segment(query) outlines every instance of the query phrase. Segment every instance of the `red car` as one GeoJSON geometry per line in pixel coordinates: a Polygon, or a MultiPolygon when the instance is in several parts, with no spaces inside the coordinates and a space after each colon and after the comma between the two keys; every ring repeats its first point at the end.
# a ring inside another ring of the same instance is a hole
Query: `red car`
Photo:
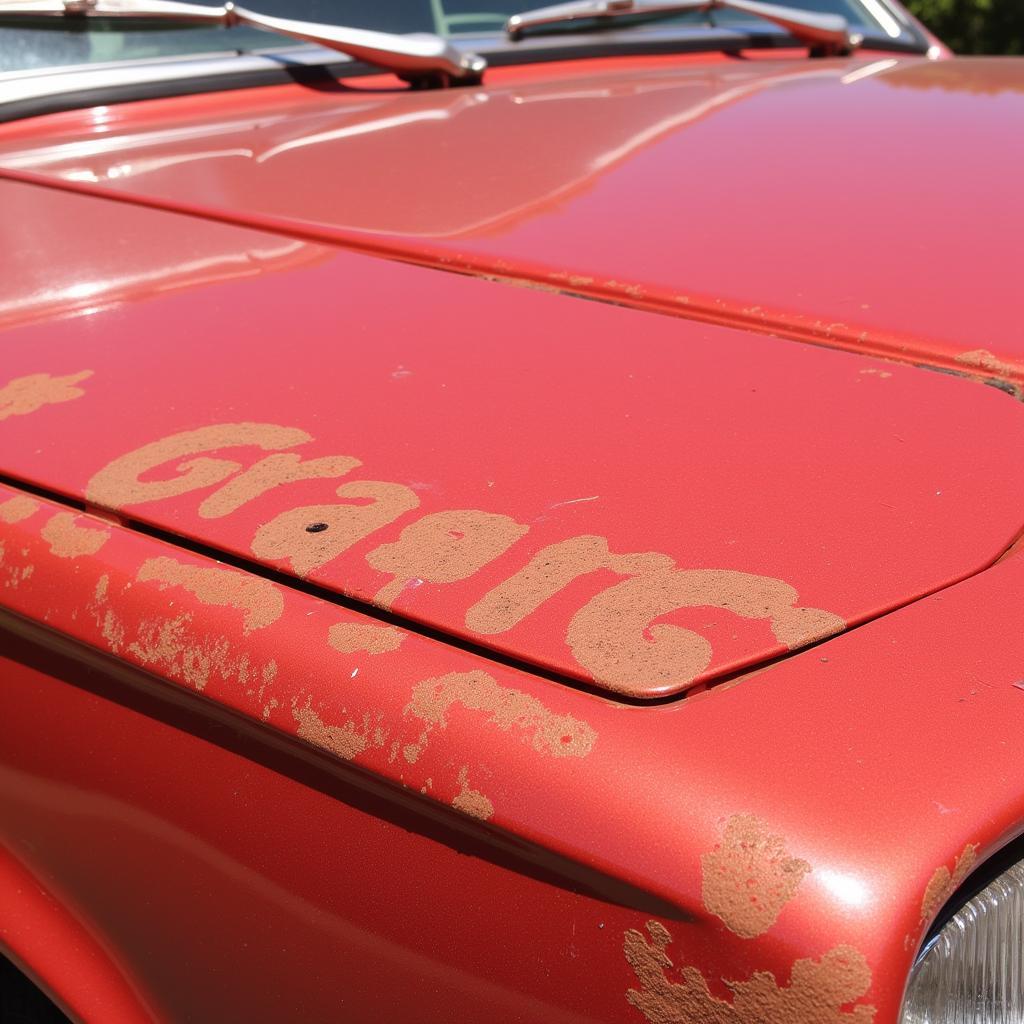
{"type": "Polygon", "coordinates": [[[1021,1024],[1024,1011],[1024,476],[1023,472],[1024,61],[954,58],[893,0],[586,0],[518,14],[503,1],[269,2],[254,11],[148,0],[8,0],[0,5],[0,903],[0,1019],[107,1022],[621,1022],[625,1024],[1021,1024]]]}

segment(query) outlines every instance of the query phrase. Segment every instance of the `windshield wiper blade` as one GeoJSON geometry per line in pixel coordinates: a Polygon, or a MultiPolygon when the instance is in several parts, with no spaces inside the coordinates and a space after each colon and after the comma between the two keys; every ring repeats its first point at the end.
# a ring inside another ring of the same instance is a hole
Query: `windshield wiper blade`
{"type": "Polygon", "coordinates": [[[484,57],[462,52],[440,36],[427,33],[403,35],[267,16],[229,2],[221,6],[206,6],[174,0],[0,0],[0,23],[23,17],[85,17],[160,20],[182,24],[202,24],[226,26],[246,25],[320,45],[343,53],[355,59],[394,73],[415,87],[422,88],[479,83],[487,66],[484,57]]]}
{"type": "Polygon", "coordinates": [[[814,56],[848,55],[860,45],[863,36],[852,31],[842,15],[804,11],[760,0],[569,0],[571,1],[514,15],[506,22],[506,33],[511,40],[519,40],[529,29],[553,26],[570,27],[577,21],[583,29],[596,20],[600,22],[642,16],[645,21],[674,16],[689,11],[710,11],[726,8],[757,16],[778,25],[807,46],[814,56]]]}

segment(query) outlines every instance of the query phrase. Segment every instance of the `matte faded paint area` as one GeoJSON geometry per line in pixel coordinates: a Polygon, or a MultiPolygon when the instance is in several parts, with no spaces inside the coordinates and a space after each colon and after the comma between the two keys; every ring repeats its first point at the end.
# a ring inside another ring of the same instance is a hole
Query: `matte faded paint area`
{"type": "Polygon", "coordinates": [[[865,52],[847,60],[812,61],[776,56],[742,59],[707,54],[493,70],[480,88],[413,94],[384,87],[319,91],[294,87],[133,104],[37,119],[0,128],[0,168],[78,187],[198,210],[457,269],[529,281],[683,316],[1020,382],[1024,367],[1018,280],[1024,256],[1024,206],[1019,199],[1019,168],[1024,162],[1024,134],[1007,128],[1024,122],[1024,61],[988,59],[938,61],[865,52]]]}
{"type": "Polygon", "coordinates": [[[895,1021],[906,972],[933,916],[964,875],[1018,832],[1024,805],[1020,760],[1023,559],[1017,558],[737,683],[661,707],[627,707],[414,634],[353,649],[352,637],[374,637],[372,618],[57,504],[0,486],[0,672],[7,684],[0,726],[0,814],[5,830],[0,875],[4,947],[29,960],[64,1004],[82,1008],[104,994],[113,1021],[190,1019],[233,1004],[252,1021],[280,1021],[283,1007],[302,1007],[304,1020],[333,1021],[342,1002],[356,1021],[374,1019],[372,1007],[393,1006],[395,1021],[450,1021],[452,1001],[501,1020],[793,1022],[895,1021]],[[65,522],[102,540],[91,553],[54,550],[52,523],[65,522]]]}
{"type": "MultiPolygon", "coordinates": [[[[1021,406],[1004,393],[958,377],[688,321],[412,267],[311,243],[277,253],[271,235],[23,184],[2,184],[15,232],[46,231],[52,242],[45,265],[18,264],[19,296],[6,331],[0,471],[18,479],[358,602],[393,623],[422,629],[631,698],[673,695],[826,638],[986,567],[1012,543],[1024,521],[1024,477],[1013,471],[1024,437],[1021,406]],[[102,280],[82,281],[80,237],[89,224],[119,244],[104,247],[102,280]]],[[[92,536],[79,531],[62,545],[80,549],[92,536]]]]}

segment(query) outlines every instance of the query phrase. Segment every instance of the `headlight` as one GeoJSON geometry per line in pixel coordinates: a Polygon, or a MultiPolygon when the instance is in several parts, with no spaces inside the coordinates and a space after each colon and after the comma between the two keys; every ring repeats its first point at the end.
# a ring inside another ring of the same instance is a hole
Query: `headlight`
{"type": "Polygon", "coordinates": [[[900,1020],[901,1024],[1021,1024],[1024,1020],[1024,862],[1019,862],[1000,875],[956,912],[926,946],[911,973],[900,1020]]]}

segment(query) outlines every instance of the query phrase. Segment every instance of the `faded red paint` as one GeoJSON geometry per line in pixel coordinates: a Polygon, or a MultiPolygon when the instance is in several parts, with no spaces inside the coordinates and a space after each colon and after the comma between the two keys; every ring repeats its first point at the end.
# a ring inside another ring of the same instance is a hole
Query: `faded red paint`
{"type": "MultiPolygon", "coordinates": [[[[532,663],[633,696],[668,695],[803,646],[976,572],[999,557],[1024,527],[1024,477],[1014,471],[1024,435],[1018,404],[1001,392],[962,379],[716,327],[447,275],[311,245],[305,259],[263,264],[258,278],[237,277],[221,263],[232,239],[239,264],[269,246],[269,236],[220,225],[217,236],[192,235],[193,220],[105,202],[124,239],[123,274],[153,243],[178,253],[188,236],[197,266],[209,245],[211,269],[200,287],[137,291],[68,317],[9,328],[5,371],[15,379],[93,371],[75,386],[78,397],[4,420],[3,470],[16,477],[285,572],[532,663]],[[531,577],[552,550],[566,551],[558,577],[538,586],[531,577]],[[511,600],[513,613],[480,615],[511,600]],[[627,341],[640,333],[643,356],[627,341]],[[64,440],[38,446],[39,434],[64,440]]],[[[97,201],[1,182],[11,210],[52,232],[55,252],[35,282],[51,294],[82,291],[80,254],[59,241],[97,201]]]]}
{"type": "Polygon", "coordinates": [[[1024,559],[1000,558],[1024,527],[1021,404],[972,380],[763,336],[772,332],[1012,380],[1023,362],[1013,314],[1016,203],[1001,211],[997,236],[981,223],[1015,186],[996,164],[986,190],[964,190],[976,159],[1014,160],[1004,126],[1020,105],[1019,66],[956,61],[941,65],[869,55],[849,62],[658,58],[497,71],[481,90],[425,95],[272,89],[124,106],[94,132],[87,111],[0,127],[0,163],[61,187],[0,182],[6,231],[16,247],[0,298],[3,335],[0,516],[0,906],[0,943],[79,1016],[110,1019],[441,1020],[634,1021],[685,1001],[739,1019],[821,990],[820,1012],[893,1023],[917,942],[956,880],[1022,830],[1024,782],[1019,761],[1024,559]],[[620,301],[627,309],[372,259],[347,247],[620,301]],[[657,680],[650,650],[709,655],[690,679],[657,680]],[[63,193],[64,186],[199,208],[200,218],[63,193]],[[619,702],[575,685],[596,679],[633,697],[694,693],[653,707],[619,702]],[[764,912],[736,918],[735,887],[757,880],[764,912]],[[525,132],[549,149],[513,164],[503,143],[525,132]],[[615,688],[618,655],[640,651],[638,685],[615,688]],[[928,161],[944,168],[920,197],[900,190],[928,161]],[[769,660],[846,624],[863,626],[772,665],[769,660]],[[406,204],[402,175],[413,166],[432,201],[406,204]],[[322,521],[358,538],[327,560],[322,521]],[[218,150],[243,139],[250,154],[235,164],[202,148],[216,134],[218,150]],[[847,127],[824,146],[797,146],[842,114],[847,127]],[[160,441],[163,461],[123,459],[160,441]],[[724,687],[706,683],[754,665],[761,669],[724,687]],[[185,123],[195,129],[188,144],[160,135],[185,123]],[[457,191],[449,159],[469,154],[457,191]],[[850,227],[851,208],[871,213],[872,225],[850,227]],[[44,148],[78,138],[77,155],[44,148]],[[593,92],[607,117],[586,117],[593,92]]]}
{"type": "MultiPolygon", "coordinates": [[[[116,526],[98,554],[79,565],[52,554],[40,533],[53,509],[42,500],[37,514],[3,528],[5,574],[33,565],[29,579],[1,592],[6,608],[101,651],[112,651],[194,694],[196,682],[184,672],[181,651],[224,650],[233,673],[209,672],[202,697],[287,736],[303,732],[293,709],[310,706],[323,724],[362,736],[366,744],[351,759],[359,768],[431,802],[459,807],[464,765],[495,808],[489,824],[563,858],[571,876],[592,870],[666,901],[662,919],[693,915],[672,927],[692,963],[713,980],[723,963],[739,978],[764,969],[787,978],[786,949],[819,956],[840,943],[861,951],[874,977],[868,1000],[892,1021],[913,948],[903,949],[903,935],[921,936],[921,898],[937,864],[951,863],[969,840],[984,856],[1017,831],[1024,804],[1015,743],[1024,709],[1013,683],[1019,676],[1023,560],[1010,559],[964,584],[880,620],[814,651],[699,699],[655,708],[626,708],[409,634],[398,651],[342,654],[328,640],[338,621],[361,621],[356,614],[282,587],[285,609],[279,620],[245,635],[241,610],[202,601],[183,589],[170,609],[166,590],[137,578],[142,565],[175,549],[116,526]],[[722,824],[739,812],[759,816],[810,869],[765,936],[742,940],[704,908],[700,857],[720,841],[722,824]],[[418,683],[462,666],[593,732],[593,741],[583,757],[550,757],[514,720],[502,727],[490,707],[451,704],[415,763],[391,745],[417,741],[423,721],[407,709],[418,683]],[[147,622],[166,622],[170,615],[186,620],[164,658],[152,657],[147,622]],[[278,669],[268,683],[262,669],[273,660],[278,669]]],[[[75,701],[64,686],[36,707],[36,670],[16,667],[23,654],[8,662],[2,744],[7,772],[61,772],[72,784],[82,769],[80,743],[95,740],[51,727],[75,701]],[[49,737],[26,763],[29,721],[49,737]]],[[[631,914],[605,907],[618,932],[586,937],[591,964],[620,962],[623,925],[639,929],[650,914],[640,903],[631,914]]],[[[618,1020],[603,969],[601,985],[561,993],[578,1012],[618,1020]]],[[[283,851],[294,862],[310,824],[286,804],[275,805],[283,851]]],[[[48,840],[27,860],[42,863],[59,886],[75,885],[70,864],[48,840]]],[[[368,926],[423,930],[431,917],[398,895],[408,920],[368,926]]],[[[544,958],[560,957],[559,922],[552,917],[538,934],[544,958]]],[[[351,855],[342,846],[318,865],[342,886],[351,855]]],[[[209,944],[229,925],[214,901],[202,925],[209,944]]],[[[117,905],[97,913],[120,920],[119,931],[144,925],[129,906],[117,905]]],[[[13,791],[4,794],[5,820],[30,813],[13,791]]],[[[516,986],[527,992],[532,961],[520,964],[516,986]]],[[[631,980],[624,964],[614,976],[623,996],[631,980]]],[[[410,849],[404,870],[416,873],[420,854],[410,849]]],[[[150,974],[125,950],[126,970],[150,974]]],[[[504,899],[500,880],[487,888],[495,902],[504,899]]],[[[207,795],[192,788],[190,798],[205,808],[207,795]]],[[[98,722],[118,715],[98,704],[98,722]]],[[[176,559],[202,567],[205,560],[178,554],[176,559]]]]}

